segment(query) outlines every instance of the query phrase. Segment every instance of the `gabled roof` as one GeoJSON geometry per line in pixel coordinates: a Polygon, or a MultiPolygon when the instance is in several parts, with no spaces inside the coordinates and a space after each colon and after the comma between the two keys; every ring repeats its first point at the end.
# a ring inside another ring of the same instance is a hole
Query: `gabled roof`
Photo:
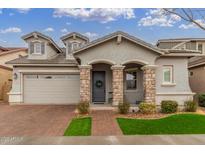
{"type": "Polygon", "coordinates": [[[156,44],[157,46],[159,43],[166,42],[166,43],[173,42],[184,42],[197,41],[205,41],[205,38],[173,38],[169,39],[159,39],[156,44]]]}
{"type": "Polygon", "coordinates": [[[6,64],[25,65],[52,65],[56,65],[56,66],[60,65],[73,66],[77,66],[78,63],[77,62],[74,58],[73,60],[66,59],[65,53],[59,53],[59,54],[51,59],[42,60],[40,59],[28,59],[28,56],[23,56],[19,58],[17,58],[13,60],[6,62],[6,64]]]}
{"type": "Polygon", "coordinates": [[[0,65],[0,68],[11,71],[14,70],[12,68],[2,65],[0,65]]]}
{"type": "Polygon", "coordinates": [[[194,57],[189,59],[188,64],[188,68],[191,68],[199,66],[204,66],[205,64],[205,56],[197,56],[199,57],[194,57]]]}
{"type": "Polygon", "coordinates": [[[88,42],[89,42],[89,38],[81,34],[76,32],[71,32],[73,33],[70,33],[61,37],[60,39],[63,41],[71,37],[76,36],[88,42]]]}
{"type": "Polygon", "coordinates": [[[19,52],[23,51],[27,52],[28,49],[26,48],[13,48],[15,49],[9,48],[7,49],[13,49],[12,50],[8,50],[1,52],[0,51],[0,56],[1,56],[5,55],[19,52]]]}
{"type": "Polygon", "coordinates": [[[32,32],[23,36],[22,35],[22,39],[26,40],[27,39],[31,37],[38,37],[39,36],[47,40],[60,52],[62,52],[62,51],[59,47],[53,40],[52,38],[39,32],[35,31],[33,32],[32,32]]]}
{"type": "Polygon", "coordinates": [[[8,51],[8,49],[4,47],[0,46],[0,50],[4,51],[8,51]]]}
{"type": "Polygon", "coordinates": [[[144,40],[142,40],[130,35],[127,33],[121,31],[117,31],[117,32],[112,33],[105,36],[101,38],[95,40],[87,44],[83,47],[75,51],[74,54],[76,54],[80,52],[85,50],[86,49],[90,48],[94,46],[102,43],[106,41],[114,38],[120,36],[135,43],[140,45],[153,51],[159,54],[164,54],[167,52],[160,49],[155,46],[153,46],[153,45],[143,41],[144,40]]]}

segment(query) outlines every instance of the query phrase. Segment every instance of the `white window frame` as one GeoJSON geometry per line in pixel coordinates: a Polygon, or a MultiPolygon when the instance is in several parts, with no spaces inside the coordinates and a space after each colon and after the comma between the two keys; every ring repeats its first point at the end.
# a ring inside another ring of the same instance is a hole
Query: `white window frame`
{"type": "Polygon", "coordinates": [[[126,91],[134,91],[138,89],[138,73],[137,69],[133,70],[129,69],[131,70],[126,70],[125,75],[125,81],[126,91]],[[135,81],[136,87],[135,89],[128,89],[127,86],[127,77],[126,76],[128,72],[136,72],[136,77],[135,81]]]}
{"type": "Polygon", "coordinates": [[[32,53],[40,55],[42,54],[41,42],[34,42],[34,52],[32,53]],[[37,45],[41,45],[39,46],[40,52],[37,52],[37,45]]]}
{"type": "Polygon", "coordinates": [[[163,71],[163,84],[173,84],[173,66],[171,65],[167,65],[163,66],[162,73],[163,71]],[[169,69],[170,71],[170,81],[165,81],[165,75],[164,77],[165,69],[169,69]]]}
{"type": "Polygon", "coordinates": [[[196,47],[198,52],[199,50],[202,54],[204,51],[204,46],[202,42],[197,42],[197,46],[196,47]],[[198,48],[199,43],[200,44],[202,45],[202,50],[201,52],[198,48]]]}
{"type": "Polygon", "coordinates": [[[71,47],[72,50],[76,50],[79,46],[79,43],[77,42],[72,42],[71,47]],[[76,48],[74,48],[74,45],[76,45],[76,48]]]}

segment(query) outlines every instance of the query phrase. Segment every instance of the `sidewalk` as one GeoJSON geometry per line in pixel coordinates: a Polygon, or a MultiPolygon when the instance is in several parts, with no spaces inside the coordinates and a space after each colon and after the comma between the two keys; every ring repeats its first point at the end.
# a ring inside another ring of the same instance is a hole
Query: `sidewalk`
{"type": "Polygon", "coordinates": [[[32,144],[39,145],[50,145],[61,144],[66,145],[64,144],[77,145],[117,145],[121,144],[128,145],[162,145],[176,145],[174,144],[181,145],[198,145],[196,144],[204,145],[205,143],[205,135],[146,135],[137,135],[135,136],[99,136],[79,137],[0,137],[0,144],[5,144],[14,145],[12,144],[28,145],[32,144]]]}

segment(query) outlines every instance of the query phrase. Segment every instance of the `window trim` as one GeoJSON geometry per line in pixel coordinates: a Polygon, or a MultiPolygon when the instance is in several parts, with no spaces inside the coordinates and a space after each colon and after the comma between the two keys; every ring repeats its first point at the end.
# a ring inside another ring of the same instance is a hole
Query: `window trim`
{"type": "Polygon", "coordinates": [[[33,54],[40,55],[42,54],[42,51],[41,42],[34,42],[34,50],[33,54]],[[37,44],[40,45],[40,52],[36,52],[37,50],[36,51],[37,47],[37,44]]]}
{"type": "Polygon", "coordinates": [[[72,42],[71,45],[71,50],[75,50],[79,47],[79,43],[77,42],[72,42]],[[74,49],[74,45],[77,45],[76,49],[75,47],[74,49]]]}
{"type": "Polygon", "coordinates": [[[173,70],[174,72],[173,68],[174,70],[173,65],[163,65],[162,71],[163,75],[163,77],[162,82],[163,80],[163,85],[167,85],[175,83],[174,82],[174,75],[173,70]],[[165,68],[168,69],[166,68],[170,69],[170,81],[168,82],[163,79],[165,79],[164,76],[165,78],[164,74],[164,70],[165,68]]]}
{"type": "Polygon", "coordinates": [[[137,70],[139,69],[129,69],[131,70],[126,70],[125,73],[125,89],[127,91],[134,91],[138,90],[138,71],[137,70]],[[126,73],[128,73],[129,72],[136,72],[136,80],[135,78],[136,88],[134,89],[127,89],[127,83],[128,79],[127,81],[126,76],[127,74],[126,73]]]}
{"type": "Polygon", "coordinates": [[[199,50],[202,54],[204,51],[204,46],[202,42],[197,42],[197,45],[196,48],[198,52],[199,50]],[[200,44],[202,45],[202,50],[201,52],[198,48],[199,43],[200,44]]]}

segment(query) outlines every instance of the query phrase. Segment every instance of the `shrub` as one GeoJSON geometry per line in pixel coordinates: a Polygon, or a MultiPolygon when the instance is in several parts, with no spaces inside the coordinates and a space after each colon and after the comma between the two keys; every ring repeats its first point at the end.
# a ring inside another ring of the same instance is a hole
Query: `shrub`
{"type": "Polygon", "coordinates": [[[165,100],[161,102],[161,112],[164,113],[173,113],[177,112],[178,108],[178,103],[175,101],[169,100],[165,100]]]}
{"type": "Polygon", "coordinates": [[[139,111],[144,114],[152,114],[156,112],[156,105],[153,103],[151,103],[141,102],[138,107],[139,107],[139,111]]]}
{"type": "Polygon", "coordinates": [[[77,109],[80,114],[85,114],[89,113],[89,107],[90,103],[88,102],[80,102],[79,104],[78,102],[77,109]]]}
{"type": "Polygon", "coordinates": [[[124,102],[123,103],[119,103],[118,106],[118,110],[120,114],[127,114],[129,112],[130,104],[131,103],[124,102]]]}
{"type": "Polygon", "coordinates": [[[205,107],[205,94],[199,94],[198,96],[198,100],[199,106],[204,107],[205,107]]]}
{"type": "Polygon", "coordinates": [[[184,103],[185,107],[185,111],[190,112],[196,112],[197,108],[197,103],[193,101],[185,101],[185,105],[184,103]]]}

